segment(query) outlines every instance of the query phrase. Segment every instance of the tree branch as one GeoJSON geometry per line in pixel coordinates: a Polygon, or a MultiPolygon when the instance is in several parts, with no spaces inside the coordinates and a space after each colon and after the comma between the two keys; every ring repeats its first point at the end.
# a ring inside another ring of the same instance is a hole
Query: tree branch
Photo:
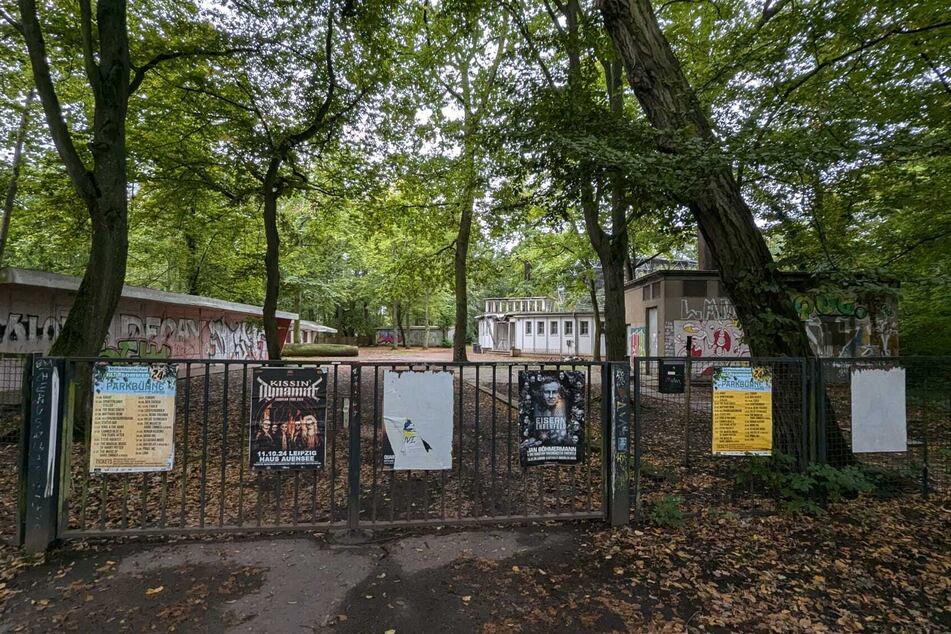
{"type": "Polygon", "coordinates": [[[79,155],[65,121],[62,110],[52,79],[45,43],[38,20],[35,0],[19,0],[23,34],[27,47],[35,83],[50,130],[52,139],[75,189],[88,205],[97,198],[97,188],[91,175],[79,155]]]}
{"type": "Polygon", "coordinates": [[[82,44],[84,67],[89,82],[92,88],[96,101],[100,99],[100,88],[101,80],[99,74],[100,70],[94,55],[92,28],[92,16],[90,0],[79,0],[80,8],[80,22],[82,37],[82,44]]]}
{"type": "MultiPolygon", "coordinates": [[[[222,50],[196,49],[185,51],[167,52],[159,54],[154,57],[141,67],[133,66],[134,74],[129,87],[129,93],[130,95],[138,89],[143,81],[147,72],[164,62],[176,59],[190,57],[222,57],[247,52],[254,52],[258,50],[256,47],[234,47],[222,50]]],[[[83,0],[83,2],[88,2],[88,0],[83,0]]]]}

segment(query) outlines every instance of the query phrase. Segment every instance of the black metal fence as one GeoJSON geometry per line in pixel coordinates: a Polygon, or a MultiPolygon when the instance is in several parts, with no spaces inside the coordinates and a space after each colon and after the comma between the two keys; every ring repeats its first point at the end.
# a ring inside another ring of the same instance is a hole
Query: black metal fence
{"type": "MultiPolygon", "coordinates": [[[[0,445],[13,445],[14,449],[19,440],[21,423],[23,387],[22,382],[25,361],[29,355],[14,353],[0,353],[0,445]]],[[[5,447],[0,447],[0,462],[9,462],[15,459],[15,452],[5,447]]]]}
{"type": "Polygon", "coordinates": [[[772,371],[773,454],[787,456],[789,463],[801,469],[811,464],[858,465],[868,472],[881,471],[897,488],[924,493],[951,491],[951,359],[932,357],[909,358],[807,359],[695,358],[691,359],[639,358],[633,360],[635,417],[638,423],[634,436],[636,474],[632,491],[640,508],[668,496],[705,505],[754,502],[737,475],[750,464],[747,457],[713,456],[712,373],[718,367],[766,367],[772,371]],[[861,369],[905,369],[905,392],[904,407],[907,419],[907,449],[877,453],[852,452],[852,376],[861,369]],[[660,386],[663,366],[671,362],[683,365],[683,385],[674,392],[666,391],[660,386]]]}
{"type": "Polygon", "coordinates": [[[951,359],[636,358],[629,376],[627,364],[540,361],[457,363],[344,362],[331,363],[177,360],[173,470],[159,473],[90,474],[90,433],[88,402],[68,396],[91,395],[89,376],[95,363],[144,364],[152,360],[37,359],[25,375],[32,390],[29,437],[19,467],[41,477],[20,487],[40,525],[46,516],[56,517],[53,537],[131,534],[363,528],[603,517],[626,522],[628,509],[618,503],[621,490],[641,509],[643,502],[674,495],[709,506],[750,500],[736,477],[750,462],[746,457],[713,456],[713,372],[720,367],[766,367],[772,376],[773,454],[785,456],[794,469],[826,464],[854,464],[888,473],[904,489],[926,493],[951,489],[951,359]],[[322,367],[326,377],[326,463],[320,470],[252,470],[249,458],[249,413],[254,369],[266,366],[322,367]],[[383,382],[387,370],[440,370],[451,374],[454,415],[451,470],[390,471],[384,466],[383,382]],[[570,370],[583,373],[585,449],[579,464],[523,468],[519,459],[519,371],[570,370]],[[907,414],[907,444],[899,451],[868,453],[852,452],[853,413],[856,403],[853,377],[863,369],[897,369],[904,370],[902,411],[907,414]],[[36,400],[56,374],[58,398],[36,400]],[[628,402],[633,404],[631,435],[628,443],[628,402]],[[44,471],[61,474],[54,482],[42,477],[44,471]],[[50,468],[48,457],[60,455],[57,469],[50,468]]]}
{"type": "MultiPolygon", "coordinates": [[[[90,425],[74,414],[73,431],[63,451],[69,477],[62,483],[59,535],[66,537],[135,533],[395,527],[428,524],[459,524],[543,519],[603,517],[602,481],[601,379],[605,365],[589,363],[402,363],[346,362],[320,365],[327,375],[326,428],[326,465],[320,470],[251,470],[249,462],[249,417],[252,369],[263,365],[305,367],[319,365],[296,362],[196,361],[178,361],[174,468],[162,473],[90,474],[89,463],[90,425]],[[383,469],[383,377],[386,370],[442,370],[453,374],[454,416],[451,471],[398,471],[383,469]],[[518,372],[537,369],[578,371],[585,375],[585,449],[582,463],[523,469],[519,463],[518,372]]],[[[63,360],[64,391],[79,384],[96,360],[63,360]]],[[[148,363],[144,360],[120,363],[148,363]]]]}

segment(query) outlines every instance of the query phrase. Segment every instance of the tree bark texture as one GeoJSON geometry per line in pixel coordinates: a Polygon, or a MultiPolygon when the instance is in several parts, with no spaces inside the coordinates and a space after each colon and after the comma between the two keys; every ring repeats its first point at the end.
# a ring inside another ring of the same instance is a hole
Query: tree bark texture
{"type": "Polygon", "coordinates": [[[2,266],[9,230],[9,226],[15,202],[21,165],[23,160],[23,147],[29,123],[30,111],[35,95],[35,90],[31,89],[27,95],[17,130],[12,160],[11,173],[4,202],[2,223],[0,223],[0,266],[2,266]]]}
{"type": "MultiPolygon", "coordinates": [[[[726,159],[722,158],[689,188],[686,201],[697,222],[741,323],[752,355],[761,357],[782,356],[809,358],[813,356],[805,331],[763,238],[726,159]]],[[[662,133],[660,150],[674,153],[686,152],[682,140],[700,144],[712,157],[722,155],[711,125],[659,25],[649,0],[597,0],[607,29],[624,64],[628,81],[652,126],[662,133]]],[[[798,449],[798,379],[793,372],[784,372],[773,382],[777,398],[777,445],[781,451],[795,455],[798,449]]],[[[836,456],[836,464],[849,464],[853,458],[832,413],[825,433],[831,456],[836,456]]]]}
{"type": "MultiPolygon", "coordinates": [[[[807,338],[764,240],[754,222],[752,212],[745,202],[727,161],[723,159],[690,188],[686,200],[710,249],[746,334],[746,340],[754,356],[811,356],[807,338]]],[[[698,141],[715,155],[720,153],[712,128],[657,21],[649,0],[598,0],[606,27],[624,64],[628,81],[652,126],[664,134],[660,142],[662,151],[676,152],[685,151],[679,139],[686,134],[689,141],[698,141]]]]}
{"type": "Polygon", "coordinates": [[[94,98],[91,150],[94,169],[88,170],[77,152],[63,115],[52,79],[43,36],[34,0],[19,0],[24,39],[27,45],[35,83],[54,144],[75,189],[85,204],[92,223],[91,247],[86,270],[62,330],[51,350],[52,355],[96,356],[101,350],[124,283],[128,250],[126,144],[126,120],[130,69],[125,0],[100,0],[96,7],[96,23],[98,35],[98,60],[93,51],[91,11],[88,0],[80,1],[85,69],[94,98]]]}
{"type": "Polygon", "coordinates": [[[601,336],[602,332],[601,323],[601,313],[597,297],[596,281],[592,278],[589,282],[589,291],[592,304],[594,318],[593,331],[592,360],[595,362],[601,362],[601,336]]]}
{"type": "Polygon", "coordinates": [[[475,131],[469,123],[464,133],[464,156],[466,172],[466,182],[460,206],[460,221],[456,241],[454,256],[455,327],[453,342],[453,361],[457,363],[467,362],[466,339],[468,326],[467,261],[474,213],[475,197],[478,175],[476,171],[474,140],[475,131]]]}
{"type": "Polygon", "coordinates": [[[263,308],[263,323],[269,359],[277,360],[281,358],[281,344],[279,337],[276,313],[280,289],[280,238],[277,223],[277,206],[281,191],[281,186],[278,182],[278,172],[283,161],[276,156],[271,161],[262,185],[263,205],[263,214],[266,242],[265,265],[265,296],[263,308]]]}

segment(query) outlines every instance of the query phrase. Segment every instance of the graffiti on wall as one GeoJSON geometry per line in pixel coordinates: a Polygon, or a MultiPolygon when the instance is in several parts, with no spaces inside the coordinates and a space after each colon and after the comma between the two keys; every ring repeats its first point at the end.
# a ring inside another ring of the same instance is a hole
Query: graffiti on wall
{"type": "Polygon", "coordinates": [[[817,293],[799,294],[794,297],[794,306],[804,324],[807,336],[814,351],[821,356],[842,357],[888,356],[898,354],[897,337],[897,319],[893,303],[886,298],[879,298],[873,303],[858,301],[847,293],[817,293]]]}
{"type": "MultiPolygon", "coordinates": [[[[117,358],[205,358],[232,359],[263,359],[267,357],[265,336],[262,328],[244,318],[228,319],[202,320],[186,317],[150,316],[122,313],[114,317],[101,352],[103,356],[117,358]]],[[[68,308],[62,308],[49,315],[10,312],[5,319],[0,318],[0,351],[16,353],[47,352],[65,323],[68,308]]]]}
{"type": "Polygon", "coordinates": [[[377,345],[393,345],[397,340],[396,335],[393,330],[382,329],[378,329],[376,341],[377,345]]]}
{"type": "Polygon", "coordinates": [[[743,332],[737,321],[726,319],[719,320],[677,320],[673,321],[674,356],[687,356],[687,338],[692,337],[690,355],[694,357],[720,357],[749,356],[749,348],[743,341],[743,332]]]}
{"type": "Polygon", "coordinates": [[[209,358],[238,359],[263,359],[267,357],[266,340],[264,330],[246,321],[228,320],[221,318],[208,323],[209,336],[208,353],[209,358]]]}
{"type": "Polygon", "coordinates": [[[629,352],[632,359],[639,357],[643,357],[647,356],[646,336],[646,326],[629,326],[628,330],[629,352]]]}
{"type": "Polygon", "coordinates": [[[0,316],[0,342],[7,345],[17,347],[27,346],[30,351],[39,351],[44,344],[48,347],[59,334],[65,321],[65,315],[57,317],[52,315],[44,317],[36,315],[9,312],[5,320],[0,316]]]}
{"type": "Polygon", "coordinates": [[[681,301],[681,314],[680,316],[682,320],[736,320],[736,314],[735,309],[730,300],[725,298],[704,298],[700,306],[701,300],[696,299],[692,301],[684,297],[681,301]],[[691,302],[695,305],[691,307],[691,302]]]}

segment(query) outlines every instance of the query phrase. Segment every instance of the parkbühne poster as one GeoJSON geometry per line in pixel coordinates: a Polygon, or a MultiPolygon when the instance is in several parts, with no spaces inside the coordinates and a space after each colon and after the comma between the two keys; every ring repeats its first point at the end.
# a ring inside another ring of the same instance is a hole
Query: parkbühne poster
{"type": "Polygon", "coordinates": [[[177,368],[176,364],[156,363],[144,365],[115,365],[96,363],[93,372],[93,404],[90,445],[90,472],[95,474],[170,471],[174,461],[174,426],[177,368]]]}
{"type": "Polygon", "coordinates": [[[452,446],[454,414],[453,391],[453,376],[451,372],[435,371],[388,371],[384,371],[383,408],[384,435],[383,440],[383,464],[385,469],[400,470],[448,470],[452,468],[452,446]]]}
{"type": "Polygon", "coordinates": [[[538,371],[519,371],[519,394],[520,460],[523,467],[547,464],[570,464],[579,462],[583,459],[585,414],[584,373],[575,371],[538,371]]]}
{"type": "Polygon", "coordinates": [[[306,469],[323,468],[325,460],[326,375],[318,368],[268,367],[253,369],[250,421],[250,467],[257,469],[306,469]]]}
{"type": "Polygon", "coordinates": [[[762,367],[719,367],[713,369],[713,432],[712,451],[714,455],[756,455],[767,456],[771,454],[772,438],[771,369],[762,367]]]}

